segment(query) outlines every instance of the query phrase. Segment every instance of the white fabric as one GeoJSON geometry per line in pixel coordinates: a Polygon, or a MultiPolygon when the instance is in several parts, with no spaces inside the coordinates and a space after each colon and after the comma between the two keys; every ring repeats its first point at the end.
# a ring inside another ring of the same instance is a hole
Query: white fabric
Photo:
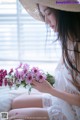
{"type": "MultiPolygon", "coordinates": [[[[44,98],[43,96],[43,107],[47,108],[49,117],[49,120],[80,120],[80,107],[79,107],[69,104],[61,99],[57,98],[47,94],[46,93],[44,98]],[[49,102],[47,105],[47,101],[49,102]]],[[[62,65],[58,65],[60,66],[56,69],[55,74],[56,83],[55,81],[55,87],[60,90],[65,91],[69,93],[76,94],[80,94],[80,93],[68,80],[71,79],[71,76],[69,72],[66,68],[64,64],[62,65]]]]}
{"type": "MultiPolygon", "coordinates": [[[[5,86],[1,87],[0,88],[0,112],[8,112],[11,108],[12,100],[16,97],[24,93],[28,94],[28,90],[26,87],[26,89],[22,87],[19,87],[19,88],[15,90],[15,88],[10,89],[9,87],[3,87],[5,86]]],[[[34,94],[38,92],[37,90],[33,89],[31,93],[32,94],[34,94]]]]}

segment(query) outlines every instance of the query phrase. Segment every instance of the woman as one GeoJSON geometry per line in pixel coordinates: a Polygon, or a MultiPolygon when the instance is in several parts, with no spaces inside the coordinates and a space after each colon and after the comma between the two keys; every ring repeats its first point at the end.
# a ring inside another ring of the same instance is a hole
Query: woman
{"type": "Polygon", "coordinates": [[[80,120],[80,6],[79,4],[75,4],[73,3],[69,5],[69,4],[59,5],[57,1],[56,3],[56,0],[20,0],[22,4],[29,13],[31,15],[36,19],[44,21],[45,23],[50,25],[50,26],[54,31],[55,33],[57,30],[58,34],[58,37],[61,43],[62,49],[62,58],[56,70],[56,74],[55,77],[56,81],[55,83],[55,87],[53,87],[46,81],[42,82],[44,83],[39,83],[35,81],[33,81],[32,85],[33,85],[35,89],[36,89],[43,93],[42,94],[36,95],[32,95],[26,96],[28,95],[22,95],[14,99],[12,105],[12,109],[14,110],[9,111],[9,120],[14,119],[16,120],[17,118],[21,120],[47,120],[80,120]]]}

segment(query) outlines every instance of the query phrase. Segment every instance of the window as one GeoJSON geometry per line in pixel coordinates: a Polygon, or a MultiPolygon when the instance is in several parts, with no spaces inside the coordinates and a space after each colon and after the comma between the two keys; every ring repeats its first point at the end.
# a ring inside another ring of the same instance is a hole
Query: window
{"type": "MultiPolygon", "coordinates": [[[[60,46],[58,42],[53,43],[52,41],[55,40],[56,35],[54,34],[56,33],[51,32],[52,36],[51,34],[46,42],[46,37],[47,33],[46,26],[45,24],[39,21],[35,20],[27,13],[18,0],[1,0],[0,3],[0,67],[2,68],[7,67],[5,68],[10,68],[18,65],[20,61],[21,62],[25,62],[31,64],[43,66],[43,62],[44,63],[44,67],[50,65],[52,66],[52,64],[56,65],[57,61],[58,62],[61,52],[60,46]]],[[[48,67],[47,68],[48,70],[48,67]]]]}

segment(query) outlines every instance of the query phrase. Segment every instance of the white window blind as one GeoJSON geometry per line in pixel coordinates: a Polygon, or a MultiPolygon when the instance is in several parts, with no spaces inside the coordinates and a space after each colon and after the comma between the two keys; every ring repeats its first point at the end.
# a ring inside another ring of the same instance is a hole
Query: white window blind
{"type": "Polygon", "coordinates": [[[50,36],[48,36],[48,40],[46,41],[47,32],[45,24],[42,22],[35,20],[27,13],[18,0],[0,0],[0,67],[4,67],[6,66],[10,67],[11,66],[15,66],[20,62],[35,62],[39,64],[40,62],[49,63],[53,63],[58,61],[60,56],[61,52],[60,46],[58,42],[53,43],[52,41],[54,41],[56,36],[51,30],[50,36]]]}

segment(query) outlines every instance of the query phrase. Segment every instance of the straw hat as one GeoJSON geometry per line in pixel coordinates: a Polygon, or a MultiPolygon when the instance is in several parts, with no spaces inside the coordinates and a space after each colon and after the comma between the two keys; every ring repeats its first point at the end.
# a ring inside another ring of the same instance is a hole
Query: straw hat
{"type": "Polygon", "coordinates": [[[75,12],[80,12],[80,0],[19,0],[28,13],[34,18],[38,20],[41,20],[41,17],[40,17],[38,9],[36,4],[38,3],[43,5],[49,7],[60,10],[68,11],[75,12]]]}

